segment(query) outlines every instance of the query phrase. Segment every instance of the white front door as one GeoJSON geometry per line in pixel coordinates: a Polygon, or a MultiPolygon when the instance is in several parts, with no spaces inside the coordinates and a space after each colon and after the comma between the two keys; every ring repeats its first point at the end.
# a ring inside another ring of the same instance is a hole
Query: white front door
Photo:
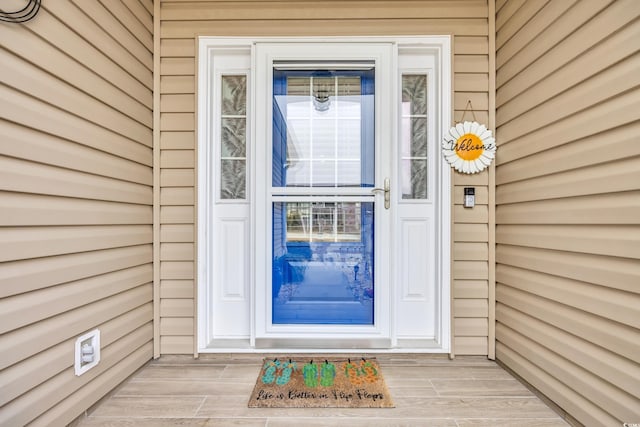
{"type": "Polygon", "coordinates": [[[392,63],[393,47],[391,43],[326,43],[258,43],[255,49],[257,85],[256,98],[256,175],[264,178],[256,188],[256,274],[265,278],[264,285],[256,288],[256,347],[390,347],[390,231],[392,227],[389,198],[392,166],[393,119],[395,110],[389,82],[393,81],[392,63]]]}
{"type": "Polygon", "coordinates": [[[199,347],[201,351],[241,349],[329,349],[364,348],[380,350],[415,349],[446,352],[449,348],[449,174],[439,152],[438,136],[448,121],[448,38],[361,39],[338,41],[312,39],[256,41],[249,47],[243,39],[201,42],[201,54],[214,69],[199,68],[208,73],[201,86],[211,88],[214,96],[201,102],[208,125],[200,131],[210,136],[200,139],[201,166],[210,171],[199,181],[210,184],[206,190],[201,187],[199,235],[206,243],[199,245],[199,347]],[[241,133],[243,145],[228,135],[241,133]],[[240,88],[227,87],[240,81],[240,88]]]}

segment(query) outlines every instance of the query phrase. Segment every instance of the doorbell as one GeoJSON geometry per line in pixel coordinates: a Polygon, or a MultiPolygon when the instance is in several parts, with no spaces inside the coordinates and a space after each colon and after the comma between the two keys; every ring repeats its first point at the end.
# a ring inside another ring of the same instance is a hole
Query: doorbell
{"type": "Polygon", "coordinates": [[[475,188],[471,187],[465,187],[464,190],[464,202],[463,204],[465,208],[471,208],[475,206],[475,188]]]}

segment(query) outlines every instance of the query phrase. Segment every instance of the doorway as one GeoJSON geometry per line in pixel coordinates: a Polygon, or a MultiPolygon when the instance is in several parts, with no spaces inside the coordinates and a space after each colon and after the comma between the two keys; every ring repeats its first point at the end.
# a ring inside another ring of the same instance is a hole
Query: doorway
{"type": "Polygon", "coordinates": [[[200,212],[211,223],[198,225],[208,231],[199,247],[199,261],[205,263],[199,274],[199,347],[201,351],[290,349],[347,349],[447,351],[450,343],[449,274],[450,180],[442,163],[436,135],[449,119],[449,38],[416,39],[282,40],[201,40],[201,52],[212,67],[204,83],[214,94],[202,104],[209,112],[203,130],[210,138],[200,143],[210,161],[201,163],[209,172],[205,179],[209,189],[199,188],[199,197],[209,201],[200,212]],[[244,147],[235,158],[225,157],[224,125],[232,120],[244,136],[244,147]],[[244,97],[245,108],[224,116],[224,85],[244,75],[244,92],[227,87],[227,94],[244,97]],[[224,196],[225,183],[245,173],[239,198],[224,196]],[[233,160],[244,168],[224,176],[222,169],[233,160]]]}

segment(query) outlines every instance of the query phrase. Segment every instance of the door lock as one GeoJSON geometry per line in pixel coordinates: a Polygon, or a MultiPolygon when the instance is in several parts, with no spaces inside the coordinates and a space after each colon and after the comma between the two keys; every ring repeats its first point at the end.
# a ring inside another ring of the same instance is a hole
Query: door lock
{"type": "Polygon", "coordinates": [[[384,193],[384,205],[385,209],[389,209],[390,207],[390,182],[389,178],[385,178],[384,181],[384,188],[375,188],[371,189],[372,194],[373,193],[382,192],[384,193]]]}

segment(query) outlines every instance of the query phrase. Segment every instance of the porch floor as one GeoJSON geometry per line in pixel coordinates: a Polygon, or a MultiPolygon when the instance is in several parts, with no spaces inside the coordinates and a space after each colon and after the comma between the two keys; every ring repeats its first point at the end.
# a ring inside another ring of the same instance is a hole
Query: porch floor
{"type": "Polygon", "coordinates": [[[555,412],[517,380],[495,363],[483,357],[460,357],[450,360],[445,356],[406,354],[376,354],[396,408],[391,409],[313,408],[301,409],[262,409],[248,408],[247,403],[265,355],[246,354],[202,355],[200,359],[180,356],[165,356],[146,365],[88,412],[86,417],[79,422],[79,426],[121,427],[125,426],[150,427],[256,426],[285,427],[347,426],[351,427],[400,426],[485,426],[552,427],[569,425],[555,412]]]}

